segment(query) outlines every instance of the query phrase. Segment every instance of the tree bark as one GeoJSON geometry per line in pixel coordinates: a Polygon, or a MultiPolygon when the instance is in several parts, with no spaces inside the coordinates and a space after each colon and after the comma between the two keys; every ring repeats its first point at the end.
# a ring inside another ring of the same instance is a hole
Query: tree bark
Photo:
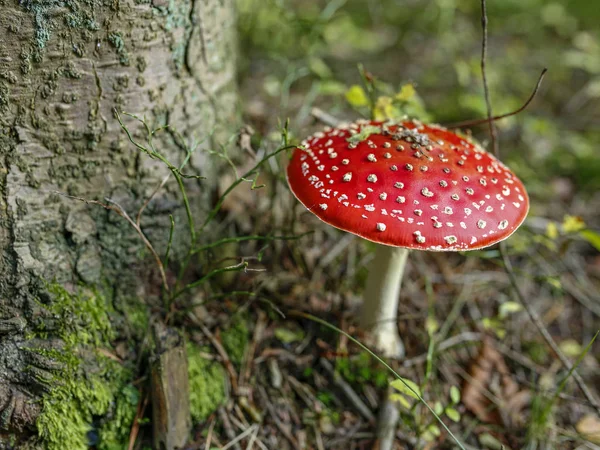
{"type": "MultiPolygon", "coordinates": [[[[33,361],[23,350],[33,330],[52,320],[48,306],[53,301],[46,288],[48,281],[72,288],[79,284],[107,286],[116,296],[124,294],[144,296],[160,282],[148,283],[139,267],[140,239],[124,220],[113,213],[57,194],[62,193],[93,200],[114,199],[132,215],[169,172],[161,163],[151,160],[131,146],[115,118],[113,108],[143,116],[154,126],[170,124],[187,140],[206,138],[213,129],[222,130],[236,121],[234,0],[0,0],[0,448],[4,433],[25,433],[32,429],[42,407],[38,401],[44,390],[29,373],[33,361]]],[[[151,203],[141,225],[160,254],[165,250],[171,213],[178,219],[182,211],[175,184],[169,182],[151,203]]],[[[157,148],[176,165],[185,157],[183,144],[173,131],[167,130],[157,135],[157,148]]],[[[190,163],[197,173],[212,175],[201,152],[196,152],[190,163]]],[[[188,187],[199,195],[192,200],[198,206],[207,201],[207,188],[189,180],[188,187]]],[[[143,129],[137,122],[124,118],[136,137],[143,141],[143,129]]],[[[47,336],[48,346],[60,346],[51,330],[47,336]]],[[[185,221],[177,221],[178,228],[185,234],[185,221]]],[[[39,370],[50,370],[50,363],[39,370]]]]}

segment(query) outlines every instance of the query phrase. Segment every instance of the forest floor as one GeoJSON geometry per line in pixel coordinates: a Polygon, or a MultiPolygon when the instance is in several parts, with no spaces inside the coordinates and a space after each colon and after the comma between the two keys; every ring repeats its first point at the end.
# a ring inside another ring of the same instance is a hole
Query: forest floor
{"type": "MultiPolygon", "coordinates": [[[[532,0],[505,7],[490,5],[490,77],[495,111],[511,111],[526,100],[542,67],[549,67],[549,75],[529,110],[499,124],[502,159],[523,179],[531,194],[532,210],[523,227],[508,240],[508,251],[525,305],[518,298],[496,247],[457,255],[412,251],[402,287],[398,325],[406,346],[406,359],[388,361],[397,373],[413,383],[442,422],[408,392],[395,391],[400,419],[392,448],[433,449],[600,448],[600,416],[591,401],[600,402],[600,343],[588,348],[600,325],[600,257],[597,231],[600,223],[598,101],[590,85],[597,75],[588,60],[600,45],[598,34],[590,31],[586,9],[567,10],[561,2],[547,8],[532,0]],[[580,383],[561,360],[556,351],[577,367],[580,383]],[[519,27],[541,17],[541,22],[526,34],[519,27]],[[540,319],[537,327],[526,307],[540,319]]],[[[214,250],[207,258],[227,265],[243,256],[248,265],[247,271],[222,273],[204,294],[202,305],[189,310],[187,322],[191,340],[203,349],[202,359],[223,368],[227,384],[226,400],[215,412],[207,411],[190,448],[347,449],[373,448],[383,416],[377,414],[390,396],[389,383],[395,377],[380,362],[345,335],[306,316],[311,314],[361,340],[357,325],[372,247],[362,240],[321,223],[292,197],[285,180],[285,153],[264,163],[259,182],[266,186],[252,190],[245,182],[228,195],[219,216],[218,237],[259,235],[291,238],[237,242],[214,250]]],[[[389,0],[375,6],[356,1],[307,2],[245,1],[239,2],[243,74],[241,83],[246,131],[228,151],[241,173],[278,145],[280,124],[289,116],[291,137],[299,140],[323,126],[310,115],[314,106],[347,121],[366,112],[352,85],[361,85],[356,63],[361,62],[379,80],[381,114],[389,113],[385,103],[409,83],[418,87],[414,98],[397,107],[402,112],[420,114],[442,123],[484,117],[485,105],[479,73],[480,39],[479,2],[458,8],[453,2],[412,2],[404,8],[389,0]]],[[[472,134],[486,142],[486,127],[476,127],[472,134]]],[[[237,175],[219,182],[222,193],[237,175]]]]}

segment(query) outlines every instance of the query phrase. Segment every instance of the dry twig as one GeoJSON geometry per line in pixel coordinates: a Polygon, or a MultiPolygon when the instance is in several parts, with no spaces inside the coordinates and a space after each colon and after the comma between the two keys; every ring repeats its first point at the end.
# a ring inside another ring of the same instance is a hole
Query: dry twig
{"type": "Polygon", "coordinates": [[[291,432],[280,420],[274,407],[269,400],[268,396],[265,390],[262,386],[258,386],[258,390],[266,406],[269,413],[275,424],[284,437],[289,441],[293,448],[297,450],[301,450],[301,448],[297,441],[294,437],[291,432]]]}

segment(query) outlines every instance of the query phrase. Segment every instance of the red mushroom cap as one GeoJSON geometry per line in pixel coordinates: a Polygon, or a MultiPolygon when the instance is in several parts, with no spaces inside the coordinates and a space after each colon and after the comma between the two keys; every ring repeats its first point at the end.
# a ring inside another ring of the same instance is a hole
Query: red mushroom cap
{"type": "Polygon", "coordinates": [[[522,182],[500,161],[476,144],[438,125],[426,125],[414,120],[395,124],[360,120],[355,123],[326,128],[303,141],[301,147],[295,150],[287,170],[288,182],[293,193],[307,209],[328,224],[378,243],[423,250],[450,251],[472,250],[489,246],[510,236],[526,218],[530,202],[522,182]]]}

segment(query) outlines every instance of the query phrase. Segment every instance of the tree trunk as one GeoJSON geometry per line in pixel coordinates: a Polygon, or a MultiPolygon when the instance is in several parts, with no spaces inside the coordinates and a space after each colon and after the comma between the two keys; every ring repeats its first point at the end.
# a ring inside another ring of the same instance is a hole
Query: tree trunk
{"type": "MultiPolygon", "coordinates": [[[[236,122],[234,0],[0,0],[0,446],[32,431],[45,403],[37,401],[54,389],[46,380],[63,365],[55,363],[52,350],[65,348],[56,324],[55,293],[48,285],[61,285],[72,293],[77,285],[100,286],[114,297],[156,294],[156,277],[148,284],[147,268],[138,271],[143,245],[131,226],[113,212],[56,193],[94,200],[114,199],[132,216],[168,173],[164,165],[140,153],[128,141],[115,118],[114,109],[144,116],[153,127],[170,124],[187,140],[199,140],[236,122]],[[31,351],[31,341],[45,353],[31,351]]],[[[160,254],[165,250],[172,213],[181,236],[186,233],[176,186],[170,181],[149,205],[141,225],[160,254]]],[[[172,129],[157,134],[156,147],[177,166],[185,156],[184,145],[172,129]]],[[[189,171],[211,175],[201,151],[194,153],[189,171]]],[[[143,128],[132,119],[124,117],[135,137],[144,140],[143,128]]],[[[187,185],[194,193],[207,192],[207,188],[192,179],[187,185]]],[[[196,206],[207,202],[206,194],[191,198],[196,206]]]]}

